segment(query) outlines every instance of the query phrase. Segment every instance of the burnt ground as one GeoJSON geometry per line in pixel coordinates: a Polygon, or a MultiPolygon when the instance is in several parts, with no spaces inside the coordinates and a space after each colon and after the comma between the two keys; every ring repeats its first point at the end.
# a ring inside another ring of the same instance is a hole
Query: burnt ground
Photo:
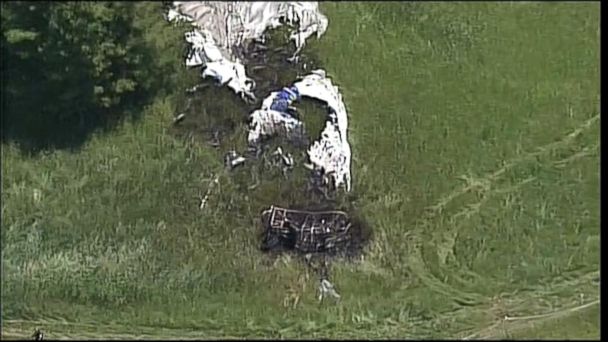
{"type": "MultiPolygon", "coordinates": [[[[218,87],[209,79],[200,79],[199,89],[193,93],[185,94],[180,101],[181,107],[176,109],[176,113],[186,113],[185,117],[171,128],[172,132],[179,137],[205,145],[217,150],[219,158],[232,149],[243,155],[247,147],[246,138],[248,113],[260,107],[262,100],[271,92],[292,84],[300,77],[317,68],[323,67],[314,53],[306,49],[300,55],[297,63],[291,63],[286,60],[295,52],[292,44],[285,48],[286,33],[282,30],[276,30],[267,38],[266,49],[255,43],[250,44],[244,53],[247,74],[256,82],[255,94],[257,99],[254,103],[247,103],[227,87],[218,87]]],[[[348,213],[353,223],[352,249],[341,254],[352,256],[356,255],[371,237],[371,230],[356,208],[356,194],[346,194],[340,190],[327,196],[311,185],[310,171],[301,166],[307,161],[305,148],[294,146],[280,137],[264,142],[263,155],[257,159],[248,159],[245,164],[230,171],[239,190],[247,196],[252,204],[252,211],[258,213],[272,205],[288,208],[313,211],[320,210],[340,210],[348,213]],[[272,153],[279,145],[285,153],[291,153],[295,162],[295,167],[286,173],[269,162],[272,153]]],[[[295,105],[305,125],[309,141],[316,140],[325,124],[327,109],[324,103],[310,99],[304,99],[295,105]]],[[[200,72],[197,67],[193,72],[200,72]]]]}
{"type": "MultiPolygon", "coordinates": [[[[315,235],[312,239],[322,242],[320,246],[314,246],[308,245],[298,249],[296,242],[299,234],[307,235],[308,233],[296,227],[292,227],[288,229],[295,228],[299,232],[288,236],[283,235],[275,229],[270,229],[270,214],[260,216],[262,226],[269,228],[263,232],[260,237],[262,241],[262,250],[270,253],[292,252],[298,255],[312,255],[326,257],[337,257],[349,259],[355,258],[360,255],[363,249],[372,236],[372,232],[367,222],[363,219],[355,208],[351,207],[339,207],[325,203],[327,204],[305,205],[295,205],[287,208],[293,210],[299,210],[307,212],[314,212],[343,211],[348,215],[344,224],[351,224],[346,234],[338,232],[341,229],[335,226],[330,229],[337,229],[335,244],[331,245],[326,245],[324,241],[324,234],[315,235]]],[[[306,221],[307,213],[296,214],[297,213],[291,213],[293,219],[294,215],[301,217],[295,220],[301,222],[306,221]]],[[[321,215],[327,215],[325,212],[321,215]]]]}

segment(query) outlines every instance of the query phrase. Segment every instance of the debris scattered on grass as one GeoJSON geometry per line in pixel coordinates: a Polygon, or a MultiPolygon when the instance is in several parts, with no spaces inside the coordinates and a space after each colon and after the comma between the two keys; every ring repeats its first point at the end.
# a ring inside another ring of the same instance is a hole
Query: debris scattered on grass
{"type": "Polygon", "coordinates": [[[317,2],[265,2],[175,1],[166,16],[168,21],[188,21],[196,28],[185,34],[186,41],[192,45],[186,60],[187,67],[203,66],[202,76],[215,78],[219,84],[226,85],[245,98],[255,98],[252,92],[255,85],[246,74],[242,63],[244,46],[251,41],[263,46],[266,30],[286,24],[291,32],[289,39],[295,43],[296,49],[291,60],[300,52],[308,38],[314,34],[320,37],[327,28],[328,20],[319,10],[317,2]]]}
{"type": "Polygon", "coordinates": [[[262,247],[263,251],[278,250],[290,250],[302,253],[323,253],[331,255],[342,254],[348,254],[348,252],[355,252],[361,246],[364,241],[360,241],[360,225],[353,224],[346,212],[337,210],[323,211],[308,211],[282,208],[276,206],[272,206],[261,214],[265,232],[262,247]]]}
{"type": "Polygon", "coordinates": [[[181,122],[186,116],[186,114],[185,113],[181,113],[175,117],[173,121],[174,124],[177,124],[181,122]]]}
{"type": "Polygon", "coordinates": [[[201,202],[199,206],[199,207],[202,211],[206,206],[207,202],[208,202],[211,191],[219,184],[219,178],[220,177],[216,176],[209,182],[207,190],[204,196],[200,198],[201,202]]]}
{"type": "MultiPolygon", "coordinates": [[[[202,77],[212,77],[220,85],[226,85],[248,101],[255,101],[253,90],[257,83],[245,74],[245,63],[251,62],[269,50],[264,46],[266,31],[270,28],[275,28],[286,23],[291,31],[289,39],[294,41],[296,50],[288,60],[292,63],[299,63],[301,58],[296,58],[305,44],[306,39],[316,32],[318,38],[327,30],[328,20],[320,11],[316,2],[292,2],[286,3],[264,2],[185,2],[175,1],[166,18],[171,21],[186,20],[197,28],[185,34],[186,41],[191,45],[185,64],[191,67],[202,66],[202,77]]],[[[349,192],[351,187],[350,159],[351,153],[347,138],[347,114],[339,91],[326,76],[324,70],[314,70],[311,74],[289,87],[271,93],[263,102],[261,108],[250,113],[249,145],[257,144],[262,137],[275,135],[283,131],[294,141],[307,142],[302,122],[291,104],[305,96],[325,102],[330,110],[327,122],[320,139],[308,149],[309,161],[320,171],[331,176],[337,190],[343,183],[349,192]]],[[[266,67],[263,60],[253,67],[266,67]]],[[[278,46],[273,52],[281,51],[286,47],[278,46]]],[[[198,90],[196,86],[187,91],[192,92],[198,90]]]]}
{"type": "Polygon", "coordinates": [[[42,341],[44,338],[44,334],[40,329],[36,329],[31,337],[36,341],[42,341]]]}
{"type": "Polygon", "coordinates": [[[325,278],[321,278],[319,286],[319,293],[318,300],[321,301],[328,295],[338,300],[342,297],[337,293],[337,292],[334,287],[334,285],[325,278]]]}
{"type": "MultiPolygon", "coordinates": [[[[248,151],[241,155],[232,149],[223,156],[226,167],[231,170],[245,163],[247,159],[261,160],[264,166],[279,167],[285,177],[296,165],[293,155],[280,146],[267,156],[265,152],[269,138],[284,137],[288,143],[302,149],[303,165],[310,173],[309,189],[323,196],[321,200],[330,200],[336,189],[343,186],[348,193],[351,189],[351,152],[347,137],[348,126],[346,108],[338,89],[315,62],[299,55],[306,39],[316,32],[319,37],[327,29],[327,18],[319,12],[317,2],[293,2],[285,3],[263,2],[173,2],[173,8],[169,11],[168,20],[187,20],[197,27],[184,35],[191,48],[185,61],[188,67],[201,67],[203,78],[213,78],[217,85],[225,85],[241,96],[249,114],[248,151]],[[292,105],[303,97],[321,101],[327,109],[326,121],[319,140],[310,145],[301,116],[292,105]],[[289,38],[295,42],[295,52],[290,52],[286,44],[270,49],[266,44],[266,30],[283,24],[282,19],[293,29],[289,38]],[[246,74],[245,66],[255,76],[255,80],[246,74]],[[303,71],[309,74],[300,78],[303,71]],[[279,56],[281,61],[271,60],[279,56]],[[299,66],[302,70],[294,71],[299,66]]],[[[272,206],[261,215],[266,227],[262,249],[267,251],[286,250],[306,254],[310,263],[312,254],[323,257],[323,264],[320,270],[319,301],[328,296],[340,300],[340,296],[329,279],[325,257],[329,255],[355,256],[369,237],[362,222],[354,221],[346,212],[338,210],[322,210],[316,211],[291,209],[272,206]]],[[[216,124],[217,119],[205,120],[213,134],[209,143],[214,147],[221,146],[216,124]]],[[[216,177],[201,200],[201,210],[205,207],[211,190],[218,182],[216,177]]],[[[210,81],[185,90],[191,95],[208,86],[210,81]]],[[[248,189],[253,189],[260,184],[257,173],[248,189]]],[[[231,120],[231,131],[236,125],[235,120],[231,120]]],[[[184,116],[178,116],[176,122],[184,120],[184,116]]],[[[191,126],[189,118],[183,126],[191,126]]],[[[208,113],[218,113],[216,108],[208,113]]],[[[225,125],[225,120],[220,118],[221,124],[225,125]]],[[[229,111],[237,114],[240,110],[229,111]]]]}
{"type": "Polygon", "coordinates": [[[239,155],[236,151],[232,150],[227,153],[226,154],[224,158],[225,166],[230,169],[233,169],[239,165],[243,164],[246,160],[243,156],[239,155]]]}
{"type": "Polygon", "coordinates": [[[351,150],[347,138],[347,130],[348,122],[346,110],[339,91],[326,76],[324,70],[316,70],[290,87],[285,87],[280,91],[272,92],[263,102],[261,108],[251,113],[249,130],[247,139],[250,146],[258,145],[263,138],[281,135],[292,141],[303,141],[307,139],[305,134],[304,125],[293,110],[289,110],[293,102],[299,100],[303,95],[326,103],[329,110],[325,128],[321,134],[321,139],[313,143],[308,150],[309,159],[314,169],[330,178],[336,190],[343,184],[348,192],[351,188],[351,174],[350,170],[351,158],[351,150]]]}

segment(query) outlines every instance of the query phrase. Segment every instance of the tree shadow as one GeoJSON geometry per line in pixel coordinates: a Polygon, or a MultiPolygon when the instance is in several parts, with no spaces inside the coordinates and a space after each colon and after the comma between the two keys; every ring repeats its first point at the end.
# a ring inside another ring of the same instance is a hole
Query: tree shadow
{"type": "Polygon", "coordinates": [[[125,100],[125,104],[114,107],[110,110],[106,110],[92,106],[86,107],[69,112],[56,113],[46,110],[50,104],[43,101],[33,100],[25,106],[19,106],[11,105],[10,100],[3,97],[2,101],[0,142],[3,144],[8,143],[14,143],[24,155],[34,156],[44,151],[61,150],[76,152],[83,146],[94,133],[100,133],[104,134],[116,128],[122,122],[127,119],[138,120],[142,117],[144,106],[149,103],[152,95],[144,94],[134,94],[125,100]]]}
{"type": "Polygon", "coordinates": [[[55,150],[65,150],[77,153],[94,133],[100,133],[104,134],[114,129],[125,119],[136,120],[140,119],[144,106],[149,100],[149,96],[142,94],[136,96],[127,104],[113,108],[111,113],[97,108],[90,108],[65,116],[53,115],[44,110],[47,104],[32,100],[32,105],[24,106],[13,106],[3,97],[2,102],[0,143],[14,143],[24,155],[34,156],[44,151],[55,150]]]}

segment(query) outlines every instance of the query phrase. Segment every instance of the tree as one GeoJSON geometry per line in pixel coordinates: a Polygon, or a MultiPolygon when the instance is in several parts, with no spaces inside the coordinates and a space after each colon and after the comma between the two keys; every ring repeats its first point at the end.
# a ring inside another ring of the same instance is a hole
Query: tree
{"type": "MultiPolygon", "coordinates": [[[[160,3],[148,3],[144,5],[130,2],[47,2],[14,1],[2,3],[2,123],[2,139],[18,140],[34,148],[55,145],[63,146],[81,142],[86,134],[110,118],[112,113],[121,113],[126,106],[141,104],[148,94],[153,95],[154,86],[159,86],[158,75],[154,74],[154,52],[149,39],[143,39],[144,28],[137,24],[136,8],[158,8],[158,11],[148,9],[145,13],[156,18],[147,18],[148,22],[154,21],[165,28],[170,25],[162,23],[160,3]]],[[[179,59],[173,62],[179,67],[179,59]]]]}

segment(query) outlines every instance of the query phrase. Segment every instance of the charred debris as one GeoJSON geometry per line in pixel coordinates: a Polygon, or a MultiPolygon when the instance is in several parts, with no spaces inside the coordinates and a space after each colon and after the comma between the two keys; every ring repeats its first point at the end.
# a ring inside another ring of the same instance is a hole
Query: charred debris
{"type": "MultiPolygon", "coordinates": [[[[327,258],[340,257],[352,258],[358,256],[371,236],[371,231],[352,205],[338,205],[350,202],[341,192],[331,187],[331,183],[317,172],[308,169],[309,179],[306,184],[293,185],[292,193],[296,193],[304,199],[298,205],[279,197],[259,214],[262,229],[260,250],[273,254],[287,252],[302,256],[312,266],[312,261],[322,259],[321,267],[317,269],[322,279],[327,279],[327,258]]],[[[239,124],[247,125],[248,114],[260,106],[261,100],[268,94],[288,85],[309,71],[320,67],[318,60],[311,55],[302,51],[297,60],[288,61],[295,49],[284,42],[288,37],[280,30],[275,30],[266,40],[266,44],[252,42],[239,52],[249,75],[255,82],[256,102],[246,102],[224,87],[216,87],[210,79],[188,89],[184,95],[183,108],[177,112],[173,127],[174,133],[185,138],[198,139],[204,137],[201,142],[216,149],[225,145],[234,146],[234,142],[230,142],[231,135],[239,124]]],[[[266,168],[276,168],[285,179],[294,171],[294,158],[304,159],[306,142],[289,142],[290,151],[274,146],[272,141],[263,141],[259,148],[250,148],[241,154],[234,150],[229,150],[223,154],[225,166],[229,170],[240,168],[251,160],[266,168]]],[[[251,184],[248,189],[256,188],[257,184],[251,184]]]]}

